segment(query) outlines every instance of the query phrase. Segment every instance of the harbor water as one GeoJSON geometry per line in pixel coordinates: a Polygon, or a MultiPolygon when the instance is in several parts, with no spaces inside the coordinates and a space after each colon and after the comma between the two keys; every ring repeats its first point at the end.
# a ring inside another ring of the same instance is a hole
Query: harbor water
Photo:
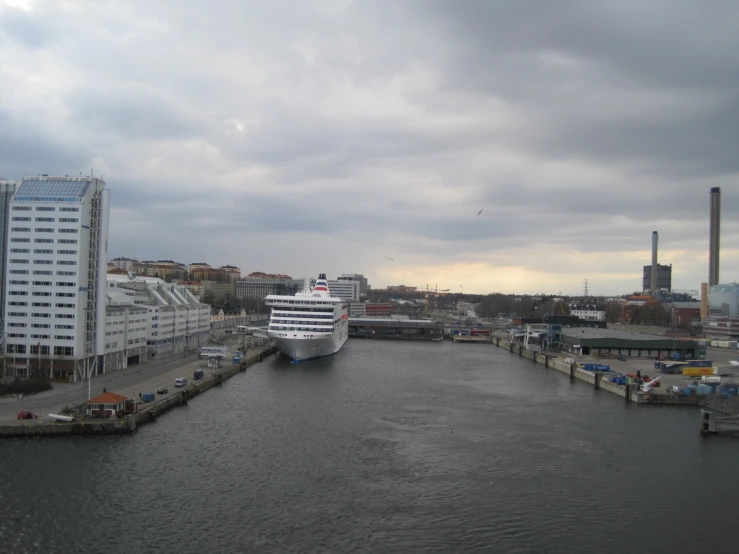
{"type": "Polygon", "coordinates": [[[349,340],[340,354],[298,365],[277,354],[129,436],[7,440],[0,443],[0,551],[18,553],[81,553],[399,552],[617,553],[736,552],[738,538],[734,535],[739,440],[721,437],[701,438],[697,409],[624,405],[623,400],[490,345],[368,340],[349,340]]]}

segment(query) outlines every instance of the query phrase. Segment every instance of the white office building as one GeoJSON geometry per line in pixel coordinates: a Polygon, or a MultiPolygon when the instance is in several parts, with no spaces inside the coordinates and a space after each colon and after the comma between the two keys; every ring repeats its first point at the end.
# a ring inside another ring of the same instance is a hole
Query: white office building
{"type": "Polygon", "coordinates": [[[75,178],[42,176],[23,178],[10,202],[7,236],[5,349],[7,374],[22,376],[38,375],[76,378],[99,371],[105,352],[106,279],[109,208],[110,193],[102,180],[90,177],[75,178]]]}
{"type": "MultiPolygon", "coordinates": [[[[331,296],[354,302],[360,302],[360,282],[356,281],[340,280],[328,280],[327,282],[331,296]]],[[[311,286],[315,286],[316,279],[311,279],[311,286]]]]}

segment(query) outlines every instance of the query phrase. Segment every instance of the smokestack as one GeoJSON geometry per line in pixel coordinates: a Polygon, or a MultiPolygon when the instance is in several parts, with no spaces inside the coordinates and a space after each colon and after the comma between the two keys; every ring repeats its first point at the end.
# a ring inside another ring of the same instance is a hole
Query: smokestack
{"type": "Polygon", "coordinates": [[[710,192],[710,221],[709,254],[709,275],[708,286],[710,287],[719,284],[719,264],[720,242],[720,208],[721,192],[719,187],[713,187],[710,192]]]}
{"type": "Polygon", "coordinates": [[[657,289],[658,259],[658,232],[653,230],[652,237],[652,259],[651,266],[650,289],[653,294],[657,289]]]}

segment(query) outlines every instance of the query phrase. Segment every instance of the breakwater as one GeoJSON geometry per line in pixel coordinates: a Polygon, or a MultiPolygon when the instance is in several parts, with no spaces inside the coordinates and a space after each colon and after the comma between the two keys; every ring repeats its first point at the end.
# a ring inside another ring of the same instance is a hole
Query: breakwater
{"type": "Polygon", "coordinates": [[[276,347],[270,346],[259,350],[245,357],[238,363],[214,372],[182,389],[149,403],[139,405],[137,412],[114,420],[87,418],[69,423],[59,422],[44,422],[32,421],[0,426],[0,438],[15,438],[45,436],[69,436],[125,434],[134,432],[140,426],[153,421],[160,415],[177,406],[186,405],[189,400],[222,383],[234,375],[243,371],[277,351],[276,347]]]}

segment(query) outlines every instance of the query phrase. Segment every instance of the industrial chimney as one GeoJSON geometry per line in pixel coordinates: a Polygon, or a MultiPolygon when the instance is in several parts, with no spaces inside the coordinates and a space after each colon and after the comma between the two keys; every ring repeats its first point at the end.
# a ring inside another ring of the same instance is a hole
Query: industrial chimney
{"type": "Polygon", "coordinates": [[[653,230],[652,237],[652,260],[651,265],[650,288],[651,292],[653,293],[657,290],[658,286],[658,282],[657,278],[658,272],[658,232],[653,230]]]}
{"type": "Polygon", "coordinates": [[[720,242],[720,208],[721,192],[719,187],[712,187],[710,193],[710,226],[709,249],[709,275],[708,286],[710,287],[719,284],[719,264],[720,242]]]}

